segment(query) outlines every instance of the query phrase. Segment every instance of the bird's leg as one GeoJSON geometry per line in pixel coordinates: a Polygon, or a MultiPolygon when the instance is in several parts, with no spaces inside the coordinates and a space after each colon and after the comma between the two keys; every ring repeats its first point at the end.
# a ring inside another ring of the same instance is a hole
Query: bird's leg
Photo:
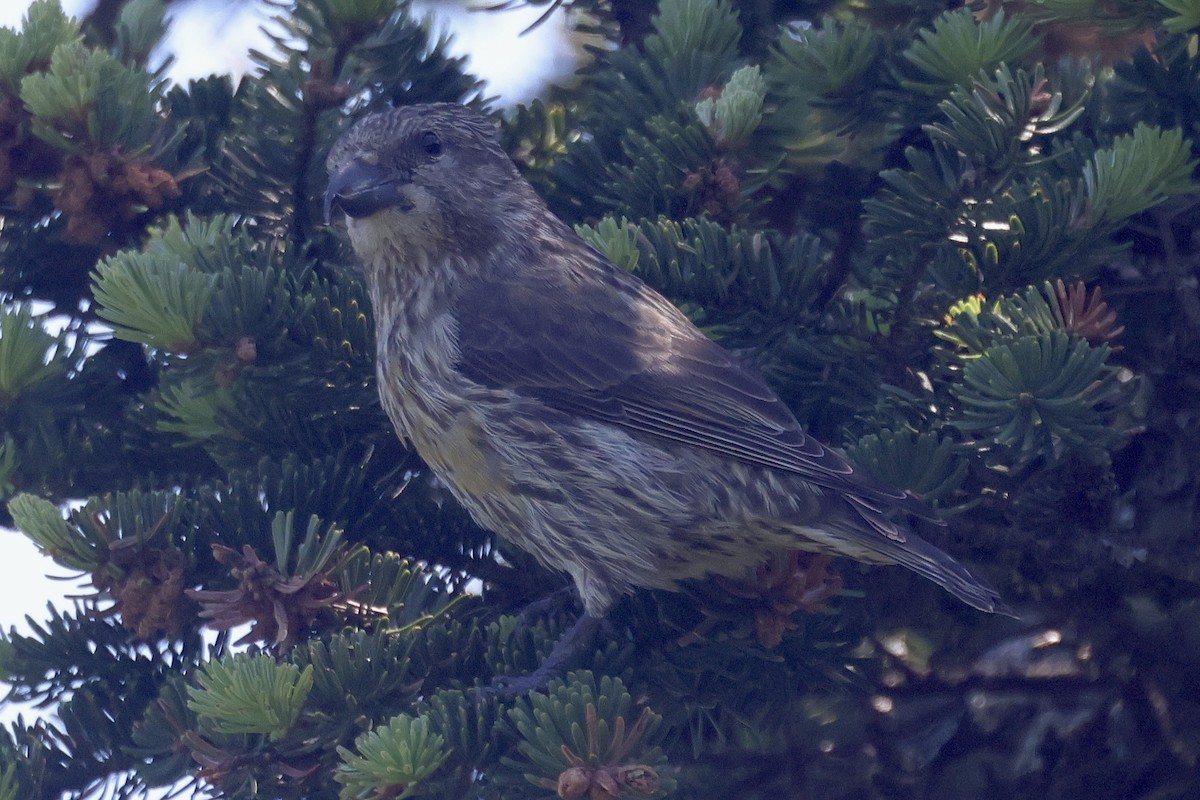
{"type": "Polygon", "coordinates": [[[527,624],[535,618],[548,617],[553,613],[563,609],[575,600],[575,589],[573,585],[567,585],[525,606],[518,615],[518,623],[527,624]]]}
{"type": "Polygon", "coordinates": [[[481,688],[480,694],[494,696],[504,700],[510,700],[544,688],[552,678],[559,677],[570,659],[593,641],[596,632],[601,623],[601,618],[590,616],[585,613],[561,636],[550,652],[535,671],[525,676],[496,676],[490,686],[481,688]]]}

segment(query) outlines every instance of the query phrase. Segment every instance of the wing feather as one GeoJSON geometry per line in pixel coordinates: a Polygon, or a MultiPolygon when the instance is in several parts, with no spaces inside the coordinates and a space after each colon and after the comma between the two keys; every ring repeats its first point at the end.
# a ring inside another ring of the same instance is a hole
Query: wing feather
{"type": "MultiPolygon", "coordinates": [[[[866,511],[900,506],[926,517],[931,513],[907,494],[864,475],[842,457],[803,432],[791,411],[760,378],[707,338],[668,301],[582,244],[569,254],[574,270],[545,270],[539,282],[494,280],[468,288],[459,303],[459,371],[471,380],[491,388],[504,388],[538,399],[554,408],[762,467],[796,473],[812,483],[850,495],[866,511]]],[[[878,530],[889,538],[904,541],[903,533],[882,518],[878,530]]]]}

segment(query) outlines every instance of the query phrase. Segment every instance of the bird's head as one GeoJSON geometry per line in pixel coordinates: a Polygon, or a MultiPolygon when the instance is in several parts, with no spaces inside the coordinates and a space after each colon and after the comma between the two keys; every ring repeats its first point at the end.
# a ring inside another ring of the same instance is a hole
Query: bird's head
{"type": "Polygon", "coordinates": [[[325,203],[327,222],[337,208],[346,213],[349,231],[356,250],[365,259],[386,240],[399,249],[419,249],[432,253],[483,247],[502,223],[503,197],[523,194],[527,186],[499,144],[495,121],[463,106],[445,103],[402,107],[366,117],[338,139],[327,158],[329,181],[325,203]]]}

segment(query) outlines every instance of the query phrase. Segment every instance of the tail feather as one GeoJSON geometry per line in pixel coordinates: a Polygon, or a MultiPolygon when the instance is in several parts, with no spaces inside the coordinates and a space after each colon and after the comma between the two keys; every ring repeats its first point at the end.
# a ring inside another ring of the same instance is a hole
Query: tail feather
{"type": "Polygon", "coordinates": [[[878,558],[861,559],[879,563],[892,563],[902,565],[937,584],[962,601],[982,611],[1016,617],[1001,598],[999,592],[946,553],[903,527],[901,536],[889,536],[878,530],[881,522],[894,525],[882,517],[864,516],[837,527],[835,531],[844,541],[853,542],[854,549],[868,550],[878,558]]]}
{"type": "Polygon", "coordinates": [[[893,548],[887,548],[888,552],[880,554],[890,556],[895,561],[937,584],[962,601],[982,611],[1016,617],[1002,599],[997,590],[985,581],[972,574],[968,569],[944,552],[918,536],[909,535],[906,543],[893,548]]]}

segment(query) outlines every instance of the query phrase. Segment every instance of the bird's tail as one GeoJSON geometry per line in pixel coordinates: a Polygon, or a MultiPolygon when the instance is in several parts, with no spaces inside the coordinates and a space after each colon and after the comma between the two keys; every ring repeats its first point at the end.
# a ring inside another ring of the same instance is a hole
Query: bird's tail
{"type": "MultiPolygon", "coordinates": [[[[982,611],[1016,617],[1002,600],[998,592],[985,581],[974,575],[955,559],[935,546],[888,518],[885,508],[861,496],[851,495],[842,498],[855,513],[839,525],[835,523],[834,529],[856,547],[869,551],[873,555],[863,560],[900,564],[936,583],[964,602],[982,611]]],[[[923,516],[937,520],[931,510],[927,510],[923,516]]]]}
{"type": "Polygon", "coordinates": [[[943,551],[916,535],[909,534],[904,544],[896,543],[886,554],[902,565],[936,583],[962,601],[982,611],[1016,617],[1014,613],[1002,600],[997,590],[985,581],[972,574],[968,569],[943,551]]]}
{"type": "Polygon", "coordinates": [[[998,591],[985,581],[973,574],[965,567],[949,555],[915,534],[905,532],[904,541],[899,541],[882,538],[871,544],[858,541],[878,553],[881,561],[902,565],[937,584],[962,601],[981,611],[1002,614],[1016,618],[1012,610],[1003,602],[998,591]]]}

